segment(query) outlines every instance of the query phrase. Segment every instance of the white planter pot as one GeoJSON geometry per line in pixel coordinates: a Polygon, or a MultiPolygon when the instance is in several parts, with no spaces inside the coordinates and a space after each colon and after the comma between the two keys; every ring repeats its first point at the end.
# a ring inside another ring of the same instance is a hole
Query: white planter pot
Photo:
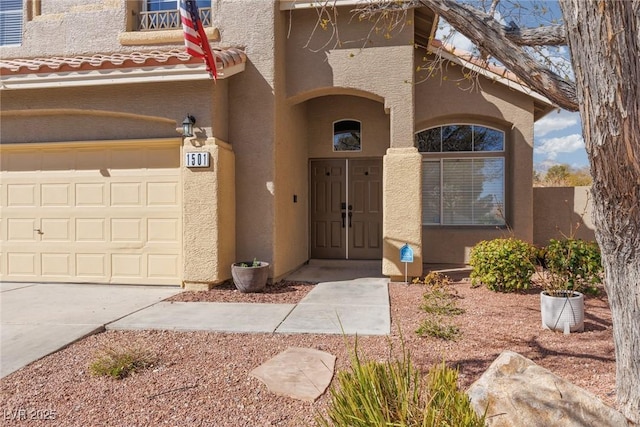
{"type": "Polygon", "coordinates": [[[545,329],[549,329],[566,333],[571,332],[580,332],[584,331],[584,294],[574,291],[567,291],[565,295],[561,296],[553,296],[544,291],[541,294],[541,305],[542,327],[545,329]]]}

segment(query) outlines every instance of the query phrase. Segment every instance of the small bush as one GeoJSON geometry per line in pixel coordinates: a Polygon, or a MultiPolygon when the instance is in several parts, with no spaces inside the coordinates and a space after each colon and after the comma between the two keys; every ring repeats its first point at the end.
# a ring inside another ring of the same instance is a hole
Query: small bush
{"type": "Polygon", "coordinates": [[[134,372],[153,366],[155,363],[155,357],[148,351],[135,347],[120,348],[122,349],[111,348],[107,348],[99,355],[97,359],[90,364],[89,371],[96,376],[108,376],[117,379],[122,379],[134,372]]]}
{"type": "Polygon", "coordinates": [[[598,290],[597,285],[602,282],[602,274],[603,270],[600,252],[598,245],[594,242],[587,242],[580,239],[567,238],[562,240],[551,240],[545,251],[545,265],[550,274],[556,278],[561,282],[564,289],[590,293],[597,293],[598,290]]]}
{"type": "Polygon", "coordinates": [[[426,318],[420,325],[416,332],[421,337],[429,336],[448,341],[455,341],[461,334],[459,327],[451,324],[445,323],[444,324],[440,318],[426,318]]]}
{"type": "Polygon", "coordinates": [[[490,290],[502,292],[511,292],[528,289],[530,285],[532,276],[535,271],[536,251],[534,246],[521,240],[513,238],[497,239],[480,242],[471,250],[470,263],[473,269],[470,275],[473,285],[485,284],[490,290]]]}
{"type": "Polygon", "coordinates": [[[453,316],[465,313],[464,309],[457,307],[455,295],[442,289],[435,288],[427,292],[423,296],[423,302],[420,308],[427,313],[448,316],[453,316]]]}
{"type": "Polygon", "coordinates": [[[384,362],[362,362],[355,350],[349,371],[339,371],[336,377],[337,383],[330,389],[331,398],[326,417],[317,417],[316,424],[320,426],[348,426],[352,427],[395,426],[401,427],[416,426],[484,426],[484,418],[476,415],[465,393],[457,389],[458,372],[449,368],[443,363],[432,368],[425,382],[418,368],[413,367],[408,350],[403,350],[403,358],[384,362]]]}

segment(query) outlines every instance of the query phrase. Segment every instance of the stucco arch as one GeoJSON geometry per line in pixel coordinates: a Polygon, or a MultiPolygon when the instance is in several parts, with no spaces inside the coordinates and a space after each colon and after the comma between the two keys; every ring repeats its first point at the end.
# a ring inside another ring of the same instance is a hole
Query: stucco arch
{"type": "Polygon", "coordinates": [[[388,110],[384,96],[367,91],[354,88],[344,87],[323,87],[299,93],[288,98],[287,101],[292,105],[296,105],[308,101],[312,99],[330,95],[347,95],[364,98],[384,104],[385,112],[389,113],[388,110]]]}

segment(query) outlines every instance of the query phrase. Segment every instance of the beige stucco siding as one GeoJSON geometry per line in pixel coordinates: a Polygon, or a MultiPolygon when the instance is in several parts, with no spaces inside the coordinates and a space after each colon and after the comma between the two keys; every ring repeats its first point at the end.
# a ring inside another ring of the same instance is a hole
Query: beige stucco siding
{"type": "Polygon", "coordinates": [[[180,136],[175,130],[188,112],[197,118],[196,130],[211,137],[211,100],[213,81],[192,82],[102,86],[58,89],[2,91],[3,125],[0,131],[3,142],[61,141],[119,139],[180,136]]]}
{"type": "Polygon", "coordinates": [[[310,158],[353,157],[382,157],[389,146],[390,136],[389,117],[384,111],[383,104],[369,99],[352,96],[343,96],[331,95],[317,98],[307,101],[307,115],[306,119],[308,123],[306,135],[310,158]],[[337,120],[348,120],[361,121],[361,132],[362,150],[351,152],[333,152],[333,123],[337,120]]]}
{"type": "Polygon", "coordinates": [[[275,217],[274,198],[277,190],[275,172],[275,104],[274,93],[275,65],[274,58],[275,44],[274,23],[275,3],[260,0],[222,1],[216,9],[217,22],[225,23],[221,30],[221,44],[237,46],[246,46],[249,59],[244,72],[231,79],[229,85],[229,141],[232,145],[236,156],[237,249],[236,254],[238,261],[255,258],[272,263],[275,217]]]}

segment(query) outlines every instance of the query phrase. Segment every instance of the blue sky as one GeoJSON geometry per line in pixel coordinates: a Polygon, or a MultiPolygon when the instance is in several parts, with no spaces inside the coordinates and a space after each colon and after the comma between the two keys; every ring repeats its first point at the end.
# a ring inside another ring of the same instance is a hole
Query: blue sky
{"type": "Polygon", "coordinates": [[[534,169],[543,171],[556,164],[567,164],[576,169],[587,167],[588,161],[582,134],[580,117],[578,113],[574,113],[563,110],[552,112],[536,122],[534,129],[534,169]]]}
{"type": "MultiPolygon", "coordinates": [[[[576,113],[569,112],[565,110],[558,110],[550,113],[535,124],[534,131],[534,169],[539,171],[544,172],[551,166],[558,164],[567,164],[573,168],[578,169],[588,167],[588,160],[582,135],[580,116],[576,113]]],[[[522,26],[534,27],[541,24],[556,23],[560,16],[560,12],[557,1],[524,1],[519,2],[523,6],[517,11],[519,15],[511,14],[507,17],[502,18],[498,15],[498,19],[505,23],[512,18],[520,22],[522,26]],[[534,10],[534,6],[542,6],[546,9],[544,14],[534,10]]],[[[451,29],[446,22],[440,22],[440,28],[436,34],[436,38],[443,40],[459,49],[470,52],[475,51],[475,46],[463,36],[457,33],[451,33],[451,29]]],[[[564,46],[547,58],[564,66],[568,66],[568,50],[564,46]]]]}

